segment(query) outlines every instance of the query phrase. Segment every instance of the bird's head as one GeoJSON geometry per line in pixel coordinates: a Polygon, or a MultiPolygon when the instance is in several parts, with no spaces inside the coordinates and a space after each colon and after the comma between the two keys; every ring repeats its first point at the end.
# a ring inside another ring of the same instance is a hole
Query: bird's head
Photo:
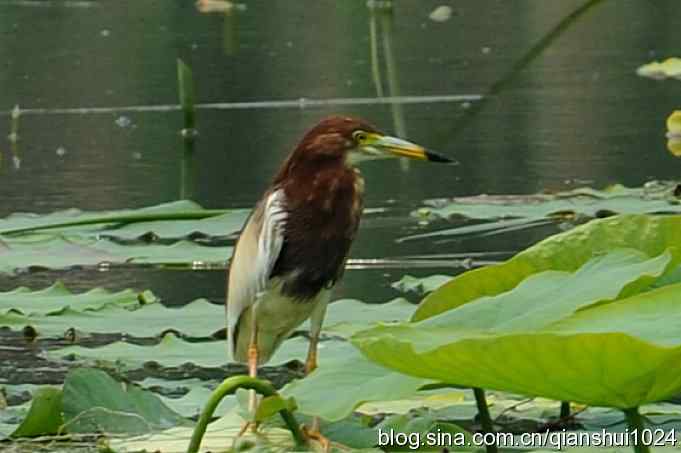
{"type": "Polygon", "coordinates": [[[341,161],[348,165],[354,165],[367,160],[401,157],[438,162],[453,162],[452,160],[415,144],[399,138],[383,134],[373,126],[363,120],[350,117],[338,116],[333,116],[324,119],[308,131],[292,155],[299,159],[314,161],[321,160],[334,160],[341,161]]]}

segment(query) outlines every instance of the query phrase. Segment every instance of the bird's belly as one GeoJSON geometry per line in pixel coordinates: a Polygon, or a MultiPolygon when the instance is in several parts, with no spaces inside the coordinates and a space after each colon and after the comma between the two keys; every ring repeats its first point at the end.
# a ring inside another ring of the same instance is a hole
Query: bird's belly
{"type": "Polygon", "coordinates": [[[317,298],[303,301],[285,296],[281,292],[281,285],[277,284],[269,289],[259,297],[257,303],[253,305],[251,309],[245,311],[239,322],[239,335],[234,354],[234,360],[241,362],[247,362],[248,354],[248,344],[251,338],[252,318],[252,310],[255,310],[255,318],[257,334],[258,364],[263,364],[268,361],[284,340],[290,336],[293,331],[309,318],[317,303],[317,298]]]}
{"type": "Polygon", "coordinates": [[[315,300],[304,301],[296,300],[289,297],[282,295],[278,289],[269,291],[267,295],[256,305],[256,319],[258,334],[267,333],[277,336],[290,333],[307,319],[308,319],[315,305],[315,300]]]}

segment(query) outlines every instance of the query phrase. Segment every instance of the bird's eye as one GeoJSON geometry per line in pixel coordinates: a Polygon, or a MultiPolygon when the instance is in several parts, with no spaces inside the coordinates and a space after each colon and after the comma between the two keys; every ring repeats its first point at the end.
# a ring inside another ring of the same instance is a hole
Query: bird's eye
{"type": "Polygon", "coordinates": [[[358,131],[353,134],[353,136],[357,143],[363,143],[368,139],[367,134],[361,131],[358,131]]]}

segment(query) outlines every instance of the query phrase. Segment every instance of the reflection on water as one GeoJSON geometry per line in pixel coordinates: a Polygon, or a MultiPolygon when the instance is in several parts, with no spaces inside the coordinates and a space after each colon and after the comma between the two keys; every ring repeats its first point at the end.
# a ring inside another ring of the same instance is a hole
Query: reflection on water
{"type": "MultiPolygon", "coordinates": [[[[408,215],[423,199],[493,193],[510,194],[565,189],[584,179],[599,187],[615,182],[637,187],[649,179],[677,179],[679,162],[665,150],[664,119],[679,106],[681,83],[643,79],[634,72],[642,63],[678,54],[679,1],[619,2],[612,0],[517,1],[463,0],[453,3],[446,21],[428,17],[443,3],[435,0],[403,0],[385,8],[386,2],[363,2],[259,0],[225,10],[226,2],[173,2],[0,0],[0,138],[20,134],[20,141],[0,143],[2,190],[1,216],[17,211],[48,212],[75,206],[86,210],[142,207],[190,195],[205,207],[250,207],[258,198],[279,164],[305,130],[326,114],[343,113],[364,117],[383,129],[436,149],[461,161],[458,167],[413,164],[405,173],[396,162],[365,165],[368,207],[390,209],[384,217],[365,218],[352,258],[387,260],[403,256],[435,255],[519,249],[556,230],[552,225],[486,238],[465,238],[455,242],[416,241],[394,242],[400,238],[446,228],[446,224],[422,225],[408,215]],[[177,132],[184,126],[177,95],[176,59],[181,57],[193,70],[196,89],[196,120],[201,133],[191,152],[185,152],[177,132]],[[21,119],[13,126],[12,107],[21,105],[21,119]],[[203,14],[196,9],[214,8],[224,10],[203,14]],[[119,125],[122,116],[136,127],[119,125]]],[[[107,273],[116,285],[146,287],[184,297],[223,294],[223,277],[212,271],[194,273],[212,276],[182,285],[162,272],[148,279],[113,270],[107,273]]],[[[384,268],[349,272],[338,293],[377,300],[395,295],[388,283],[405,272],[384,268]]],[[[27,281],[0,279],[0,286],[8,288],[27,281]]],[[[83,276],[67,274],[62,277],[88,285],[83,276]]]]}

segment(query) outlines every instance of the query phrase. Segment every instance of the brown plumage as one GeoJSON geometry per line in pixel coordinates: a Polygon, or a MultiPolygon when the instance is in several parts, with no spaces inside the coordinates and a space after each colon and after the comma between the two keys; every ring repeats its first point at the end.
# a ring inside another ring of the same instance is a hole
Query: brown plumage
{"type": "Polygon", "coordinates": [[[334,117],[324,120],[306,134],[302,141],[284,163],[274,179],[273,189],[282,188],[288,202],[287,208],[288,218],[284,232],[285,241],[271,276],[283,276],[295,273],[295,278],[285,280],[282,290],[284,295],[305,301],[315,297],[322,288],[331,288],[342,275],[346,258],[357,231],[363,207],[363,194],[364,182],[359,171],[348,164],[346,155],[353,146],[352,132],[359,129],[374,132],[375,128],[366,123],[349,118],[334,117]]]}

